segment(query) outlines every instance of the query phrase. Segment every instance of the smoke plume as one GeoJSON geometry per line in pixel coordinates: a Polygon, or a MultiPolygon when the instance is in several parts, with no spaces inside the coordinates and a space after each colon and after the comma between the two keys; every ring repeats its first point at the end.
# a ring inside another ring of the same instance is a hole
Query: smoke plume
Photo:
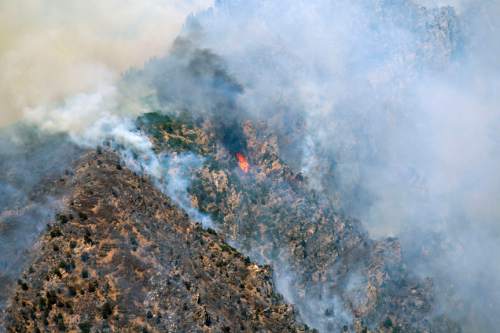
{"type": "MultiPolygon", "coordinates": [[[[499,327],[500,291],[500,208],[499,146],[500,30],[498,1],[444,0],[440,1],[338,0],[251,1],[217,1],[213,8],[188,19],[172,52],[165,58],[148,62],[144,70],[118,81],[119,74],[131,66],[141,66],[146,59],[166,52],[189,12],[208,4],[204,2],[164,2],[151,0],[135,4],[113,1],[59,2],[57,7],[39,0],[0,4],[0,99],[3,103],[1,124],[24,117],[46,131],[68,133],[79,145],[94,146],[112,139],[128,166],[158,179],[169,179],[177,188],[163,189],[187,209],[185,171],[168,175],[165,170],[199,164],[197,158],[188,155],[165,160],[153,152],[151,142],[133,127],[132,118],[148,109],[135,97],[154,94],[163,111],[184,109],[215,117],[223,133],[243,115],[267,122],[281,138],[291,134],[294,145],[281,145],[284,160],[298,171],[302,171],[312,186],[341,210],[360,219],[374,238],[400,237],[406,261],[416,274],[433,277],[438,289],[439,310],[460,321],[468,332],[490,332],[499,327]]],[[[334,304],[342,321],[351,318],[338,298],[320,302],[310,311],[334,304]]],[[[284,269],[277,274],[279,290],[292,300],[288,279],[294,274],[284,269]]],[[[227,146],[240,150],[242,145],[229,137],[227,146]]],[[[210,226],[206,220],[188,209],[191,215],[210,226]]],[[[5,187],[6,193],[15,193],[15,189],[5,187]]],[[[315,299],[302,307],[310,309],[315,299]]]]}
{"type": "Polygon", "coordinates": [[[294,1],[285,6],[279,1],[219,1],[215,7],[194,19],[183,33],[184,38],[192,40],[201,49],[209,49],[226,61],[228,71],[236,78],[243,88],[237,99],[238,108],[275,126],[275,130],[283,135],[295,124],[304,122],[301,144],[289,153],[287,162],[306,174],[316,189],[321,189],[343,212],[361,219],[373,237],[397,236],[401,238],[408,263],[418,275],[434,277],[440,294],[441,310],[462,322],[466,331],[492,331],[500,325],[495,315],[499,310],[500,266],[497,258],[500,230],[497,222],[500,216],[496,201],[500,195],[498,126],[500,119],[498,94],[500,71],[498,58],[500,26],[495,18],[500,12],[499,2],[447,1],[438,2],[420,1],[294,1]]]}
{"type": "Polygon", "coordinates": [[[188,15],[210,5],[210,0],[193,0],[189,1],[171,0],[122,1],[112,0],[105,1],[93,0],[89,1],[67,0],[50,1],[46,0],[22,0],[18,1],[0,1],[0,70],[2,74],[0,81],[0,126],[4,125],[23,118],[25,110],[45,106],[50,106],[75,93],[90,93],[104,85],[110,85],[116,81],[122,72],[133,66],[142,66],[144,62],[152,57],[163,55],[169,48],[188,15]]]}

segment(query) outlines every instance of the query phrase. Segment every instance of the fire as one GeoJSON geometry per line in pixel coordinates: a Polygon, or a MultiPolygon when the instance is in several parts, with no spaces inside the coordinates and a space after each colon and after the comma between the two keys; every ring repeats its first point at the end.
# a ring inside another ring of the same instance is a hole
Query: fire
{"type": "Polygon", "coordinates": [[[248,173],[250,166],[247,159],[244,155],[240,153],[236,153],[236,158],[238,162],[240,168],[244,173],[248,173]]]}

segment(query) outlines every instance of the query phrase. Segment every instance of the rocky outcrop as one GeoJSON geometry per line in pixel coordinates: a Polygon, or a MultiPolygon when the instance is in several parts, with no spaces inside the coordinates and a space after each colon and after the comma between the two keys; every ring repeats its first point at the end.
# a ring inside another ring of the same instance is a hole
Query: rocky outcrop
{"type": "Polygon", "coordinates": [[[240,123],[241,129],[235,131],[242,134],[240,147],[246,147],[244,151],[236,152],[217,139],[217,129],[207,120],[197,131],[204,131],[203,140],[197,142],[197,152],[203,152],[206,162],[200,171],[193,176],[191,190],[193,205],[211,216],[222,234],[226,236],[229,242],[256,261],[275,267],[275,278],[290,301],[297,306],[301,316],[314,327],[326,332],[342,330],[357,332],[380,331],[394,331],[415,332],[420,331],[447,332],[460,331],[457,326],[445,318],[436,317],[431,280],[420,280],[410,274],[403,261],[399,242],[392,238],[377,241],[370,239],[359,221],[339,214],[331,203],[309,186],[308,180],[288,167],[280,157],[278,138],[267,130],[265,124],[256,124],[250,121],[240,123]],[[239,168],[235,157],[236,153],[244,154],[251,164],[248,172],[239,168]]]}
{"type": "Polygon", "coordinates": [[[279,157],[277,138],[266,133],[264,126],[260,130],[249,122],[242,124],[248,149],[245,153],[251,164],[250,171],[245,174],[234,165],[234,157],[222,147],[216,158],[199,172],[199,178],[194,183],[192,191],[201,210],[210,213],[220,224],[221,231],[245,253],[249,253],[254,259],[277,267],[277,280],[285,279],[291,292],[289,296],[307,322],[326,332],[344,329],[359,332],[366,330],[401,330],[405,332],[430,330],[439,326],[431,323],[432,311],[432,285],[430,281],[420,281],[410,276],[402,262],[400,245],[396,239],[376,241],[370,239],[359,222],[336,213],[332,206],[307,186],[307,181],[299,174],[294,173],[279,157]]]}
{"type": "MultiPolygon", "coordinates": [[[[433,296],[432,280],[415,278],[405,266],[398,239],[371,240],[359,221],[340,214],[331,202],[314,189],[306,178],[289,167],[280,157],[279,139],[262,124],[249,121],[232,124],[239,127],[231,137],[239,143],[227,146],[211,119],[189,120],[149,113],[138,121],[138,128],[150,137],[158,154],[194,153],[203,156],[203,166],[191,176],[190,194],[193,206],[210,215],[217,230],[205,229],[191,220],[147,179],[128,170],[114,154],[100,151],[88,155],[78,163],[74,173],[65,175],[64,184],[71,193],[64,198],[65,208],[37,245],[35,258],[19,281],[7,312],[6,325],[9,331],[112,331],[237,332],[244,331],[281,332],[308,331],[307,327],[296,322],[298,318],[324,332],[459,332],[460,328],[445,317],[437,316],[433,296]],[[249,163],[249,170],[239,168],[235,153],[243,154],[249,163]],[[279,290],[298,311],[287,305],[275,291],[279,290]]],[[[232,127],[226,126],[223,131],[231,131],[232,127]]]]}

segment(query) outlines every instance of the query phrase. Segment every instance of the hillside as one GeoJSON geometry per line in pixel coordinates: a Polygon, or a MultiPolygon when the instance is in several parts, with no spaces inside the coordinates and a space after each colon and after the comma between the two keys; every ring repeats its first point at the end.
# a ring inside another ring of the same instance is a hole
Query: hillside
{"type": "Polygon", "coordinates": [[[269,267],[258,266],[229,246],[214,231],[206,230],[189,220],[185,213],[176,207],[147,180],[122,167],[116,154],[106,153],[88,153],[77,164],[73,176],[67,176],[65,180],[72,192],[64,198],[66,207],[36,245],[36,256],[20,279],[7,311],[6,326],[8,332],[69,331],[94,332],[100,331],[123,332],[233,332],[237,331],[304,332],[308,330],[295,322],[293,308],[285,303],[275,292],[269,267]]]}

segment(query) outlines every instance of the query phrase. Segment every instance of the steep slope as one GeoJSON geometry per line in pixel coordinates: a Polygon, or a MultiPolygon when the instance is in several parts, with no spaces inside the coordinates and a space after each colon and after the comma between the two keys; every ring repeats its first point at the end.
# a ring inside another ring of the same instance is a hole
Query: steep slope
{"type": "Polygon", "coordinates": [[[308,330],[295,322],[293,308],[283,303],[281,298],[274,291],[270,268],[255,265],[227,244],[213,230],[203,230],[201,226],[190,221],[185,213],[175,206],[147,180],[122,167],[118,158],[113,153],[88,153],[77,165],[74,176],[68,180],[72,192],[64,200],[67,208],[57,216],[57,220],[36,245],[36,257],[20,279],[7,311],[6,326],[8,332],[62,331],[161,332],[303,332],[308,330]]]}
{"type": "Polygon", "coordinates": [[[66,182],[71,172],[68,166],[82,154],[82,150],[68,140],[62,135],[45,135],[31,126],[18,125],[7,128],[0,129],[0,270],[0,322],[9,296],[25,266],[33,257],[32,248],[33,244],[43,231],[47,223],[51,221],[59,204],[59,199],[67,191],[66,182]]]}
{"type": "MultiPolygon", "coordinates": [[[[211,118],[193,119],[184,115],[170,116],[152,113],[138,119],[138,129],[152,140],[156,155],[196,154],[202,156],[202,166],[194,173],[188,173],[192,206],[210,215],[218,231],[204,230],[160,192],[151,180],[133,173],[122,165],[118,157],[110,153],[89,154],[77,164],[74,175],[70,172],[63,178],[64,187],[72,192],[63,200],[66,208],[37,246],[36,258],[20,280],[8,311],[6,326],[9,331],[56,330],[107,331],[229,331],[273,331],[280,332],[307,331],[307,327],[296,324],[293,309],[274,293],[273,283],[297,309],[304,322],[324,332],[461,332],[457,325],[439,313],[433,297],[432,281],[416,278],[406,267],[398,239],[371,240],[359,221],[339,214],[333,203],[312,187],[308,180],[288,166],[280,157],[280,139],[262,123],[243,121],[222,126],[211,118]],[[252,264],[251,260],[261,263],[262,267],[252,264]],[[251,257],[244,259],[237,251],[251,257]]],[[[142,158],[127,151],[127,158],[142,158]]]]}
{"type": "Polygon", "coordinates": [[[296,305],[301,315],[309,324],[326,332],[342,330],[360,332],[376,331],[387,332],[459,332],[460,328],[445,317],[439,315],[433,298],[432,281],[417,279],[407,268],[402,258],[401,248],[397,239],[371,240],[359,221],[339,214],[332,203],[315,190],[301,174],[293,171],[280,157],[279,138],[262,123],[256,124],[251,121],[235,122],[232,127],[223,128],[238,144],[227,144],[221,140],[221,129],[210,120],[200,121],[198,127],[192,123],[172,126],[176,121],[169,117],[149,115],[150,122],[142,122],[142,129],[150,134],[159,151],[189,150],[204,155],[205,163],[199,172],[192,176],[191,192],[194,205],[211,216],[220,230],[234,246],[260,263],[272,265],[275,269],[275,278],[287,300],[296,305]],[[246,157],[249,163],[248,170],[238,167],[237,155],[246,157]],[[178,142],[190,142],[190,145],[172,145],[173,134],[178,142]],[[184,133],[189,126],[190,139],[184,133]],[[240,151],[233,151],[233,147],[239,147],[240,151]]]}
{"type": "Polygon", "coordinates": [[[421,331],[452,332],[459,328],[444,318],[436,317],[431,280],[422,281],[412,276],[402,260],[401,248],[397,239],[390,238],[377,241],[370,239],[360,222],[337,213],[332,205],[314,190],[309,187],[306,179],[291,170],[279,157],[278,139],[267,132],[265,126],[257,127],[250,122],[242,123],[247,156],[250,163],[250,170],[247,174],[234,167],[234,158],[222,149],[216,154],[216,158],[200,172],[192,190],[201,209],[212,214],[227,237],[235,242],[244,253],[252,253],[252,258],[277,267],[278,280],[285,284],[284,289],[288,289],[290,301],[297,305],[302,316],[315,326],[329,333],[343,327],[355,331],[371,330],[415,332],[421,331]]]}

